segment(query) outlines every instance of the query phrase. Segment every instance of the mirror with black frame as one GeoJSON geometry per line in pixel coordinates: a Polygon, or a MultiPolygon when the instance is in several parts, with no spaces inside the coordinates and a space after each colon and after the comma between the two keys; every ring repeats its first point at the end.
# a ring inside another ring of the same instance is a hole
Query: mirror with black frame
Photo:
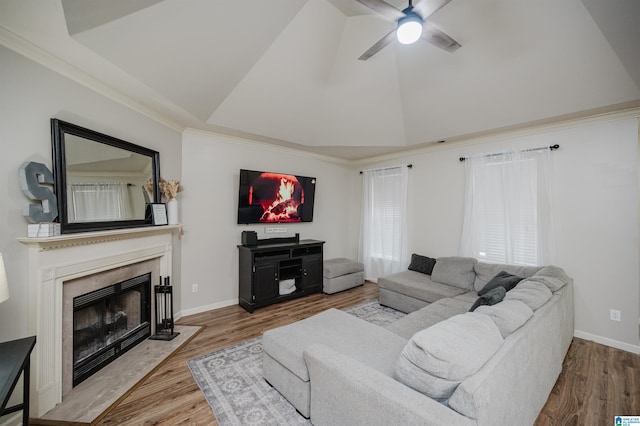
{"type": "Polygon", "coordinates": [[[57,119],[51,118],[51,125],[55,188],[58,204],[61,233],[72,233],[149,226],[153,224],[148,214],[148,203],[160,203],[158,184],[160,178],[159,152],[57,119]]]}

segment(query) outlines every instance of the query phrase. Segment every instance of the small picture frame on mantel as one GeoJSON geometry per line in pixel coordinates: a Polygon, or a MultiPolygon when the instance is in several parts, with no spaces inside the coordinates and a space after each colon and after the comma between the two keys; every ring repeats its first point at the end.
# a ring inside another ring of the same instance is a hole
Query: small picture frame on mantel
{"type": "Polygon", "coordinates": [[[162,203],[152,203],[148,204],[151,216],[151,220],[153,225],[167,225],[168,223],[166,204],[162,203]]]}

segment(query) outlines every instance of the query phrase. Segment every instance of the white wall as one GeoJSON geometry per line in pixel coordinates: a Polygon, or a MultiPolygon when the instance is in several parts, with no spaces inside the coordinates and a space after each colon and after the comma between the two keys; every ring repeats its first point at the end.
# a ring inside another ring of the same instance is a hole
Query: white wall
{"type": "MultiPolygon", "coordinates": [[[[17,170],[24,161],[35,161],[43,163],[52,169],[50,118],[55,117],[153,149],[160,152],[162,175],[167,178],[181,178],[181,135],[105,97],[5,48],[0,46],[0,137],[1,154],[0,163],[0,250],[3,254],[10,287],[10,299],[0,305],[0,342],[27,336],[27,306],[35,301],[29,299],[26,290],[28,266],[27,259],[27,247],[17,242],[17,238],[26,236],[27,222],[22,215],[23,206],[30,202],[20,189],[17,170]]],[[[179,275],[180,246],[175,237],[173,273],[179,275]]]]}
{"type": "Polygon", "coordinates": [[[410,173],[409,218],[410,251],[434,257],[458,254],[463,219],[464,167],[458,157],[480,153],[560,144],[560,149],[552,154],[555,172],[553,195],[556,242],[556,264],[564,268],[575,281],[575,335],[636,352],[640,351],[639,341],[640,295],[638,222],[638,118],[608,120],[587,122],[569,127],[550,127],[525,136],[488,139],[451,145],[440,145],[428,152],[362,166],[366,168],[411,162],[414,166],[410,173]],[[622,321],[614,322],[609,319],[610,308],[622,310],[622,321]]]}
{"type": "Polygon", "coordinates": [[[301,239],[314,239],[326,241],[324,248],[324,258],[354,255],[348,251],[350,241],[358,235],[354,229],[353,214],[349,213],[352,180],[353,168],[282,149],[208,133],[188,131],[183,136],[183,173],[182,178],[185,190],[179,195],[181,221],[185,224],[182,242],[182,316],[238,302],[238,246],[242,230],[256,230],[260,239],[299,234],[301,239]],[[287,234],[264,234],[265,225],[237,225],[237,214],[239,169],[261,170],[317,177],[314,218],[313,223],[277,225],[287,229],[287,234]],[[192,284],[198,283],[198,293],[191,292],[192,284]]]}

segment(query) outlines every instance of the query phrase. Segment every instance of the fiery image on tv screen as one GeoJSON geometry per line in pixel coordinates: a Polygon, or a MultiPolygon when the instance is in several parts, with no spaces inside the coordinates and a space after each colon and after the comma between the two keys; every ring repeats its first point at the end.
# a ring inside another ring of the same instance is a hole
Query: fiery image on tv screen
{"type": "Polygon", "coordinates": [[[296,177],[297,176],[264,172],[251,184],[249,198],[249,205],[259,204],[264,210],[259,222],[300,222],[299,208],[304,202],[304,191],[302,186],[296,177]]]}

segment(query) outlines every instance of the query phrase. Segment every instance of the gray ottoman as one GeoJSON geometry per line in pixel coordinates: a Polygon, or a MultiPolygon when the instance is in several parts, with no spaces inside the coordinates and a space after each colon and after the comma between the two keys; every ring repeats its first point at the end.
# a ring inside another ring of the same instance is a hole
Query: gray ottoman
{"type": "Polygon", "coordinates": [[[331,294],[358,286],[364,284],[364,267],[363,263],[344,258],[333,259],[325,260],[323,264],[323,289],[324,293],[331,294]]]}
{"type": "Polygon", "coordinates": [[[390,331],[337,309],[330,309],[321,313],[289,325],[270,330],[263,334],[263,378],[277,390],[307,419],[310,414],[310,401],[311,385],[309,375],[303,355],[305,347],[314,343],[324,344],[341,353],[349,356],[391,377],[397,358],[406,344],[407,340],[390,331]]]}

